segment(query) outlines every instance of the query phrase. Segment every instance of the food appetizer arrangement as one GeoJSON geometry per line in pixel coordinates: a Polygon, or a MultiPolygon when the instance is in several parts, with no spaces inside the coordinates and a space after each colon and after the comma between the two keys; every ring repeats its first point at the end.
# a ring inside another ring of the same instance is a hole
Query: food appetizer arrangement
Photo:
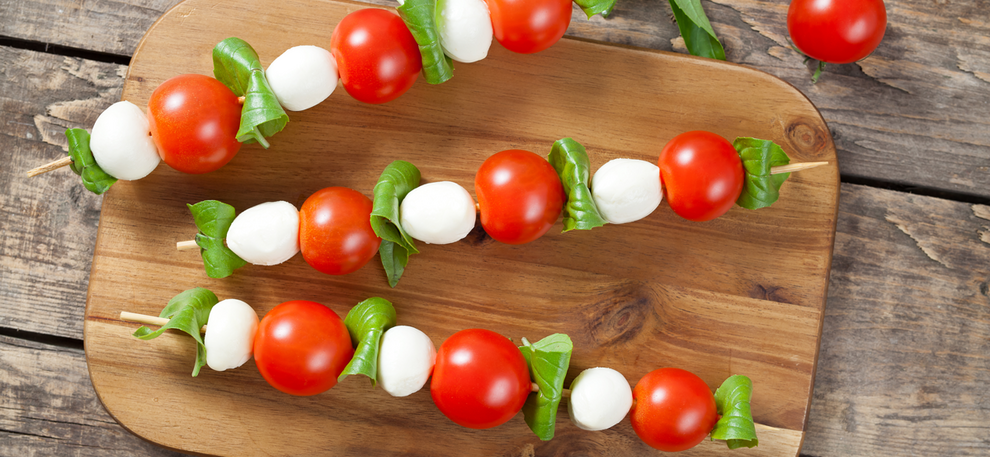
{"type": "Polygon", "coordinates": [[[394,397],[405,397],[422,389],[429,380],[431,397],[442,414],[459,425],[474,429],[487,429],[503,424],[522,411],[527,424],[542,441],[553,439],[558,406],[566,395],[568,415],[579,429],[595,431],[611,428],[629,414],[633,430],[648,445],[667,452],[692,448],[706,438],[725,441],[730,449],[758,445],[750,407],[753,385],[748,377],[737,375],[727,378],[713,395],[702,378],[679,368],[662,368],[649,372],[631,388],[624,375],[608,367],[585,368],[573,380],[568,391],[563,387],[574,345],[566,334],[554,334],[532,344],[524,337],[521,346],[488,329],[467,329],[452,334],[437,350],[428,335],[413,327],[397,325],[397,313],[390,301],[374,296],[354,306],[343,320],[331,309],[315,302],[298,300],[278,304],[260,320],[254,310],[240,299],[219,300],[209,289],[194,288],[183,292],[171,299],[158,318],[121,312],[123,320],[162,325],[156,332],[142,326],[133,335],[143,340],[154,339],[169,328],[186,332],[198,342],[193,377],[204,364],[217,371],[237,368],[253,357],[260,373],[271,386],[290,395],[308,396],[325,392],[350,375],[363,375],[394,397]]]}

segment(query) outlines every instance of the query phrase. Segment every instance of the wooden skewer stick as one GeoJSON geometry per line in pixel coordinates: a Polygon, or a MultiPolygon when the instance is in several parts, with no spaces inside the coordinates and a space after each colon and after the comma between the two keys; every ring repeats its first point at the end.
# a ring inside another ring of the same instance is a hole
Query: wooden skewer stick
{"type": "Polygon", "coordinates": [[[828,162],[807,162],[803,163],[797,163],[785,165],[784,166],[772,167],[770,171],[772,175],[773,174],[777,174],[795,172],[809,169],[828,164],[828,162]]]}
{"type": "MultiPolygon", "coordinates": [[[[564,398],[569,398],[570,394],[570,389],[563,388],[561,393],[561,397],[564,398]]],[[[539,388],[538,384],[534,382],[535,383],[531,383],[531,391],[534,392],[539,392],[539,388]]]]}
{"type": "MultiPolygon", "coordinates": [[[[124,321],[152,325],[163,326],[168,323],[169,319],[153,316],[121,311],[120,314],[120,319],[124,321]]],[[[201,333],[205,333],[207,329],[207,324],[201,327],[201,333]]]]}
{"type": "Polygon", "coordinates": [[[196,244],[195,240],[187,240],[185,241],[181,241],[176,243],[176,249],[180,251],[190,250],[194,249],[198,249],[198,245],[196,244]]]}
{"type": "Polygon", "coordinates": [[[33,177],[42,174],[70,165],[72,161],[71,157],[67,156],[60,159],[38,167],[31,170],[27,172],[27,177],[33,177]]]}

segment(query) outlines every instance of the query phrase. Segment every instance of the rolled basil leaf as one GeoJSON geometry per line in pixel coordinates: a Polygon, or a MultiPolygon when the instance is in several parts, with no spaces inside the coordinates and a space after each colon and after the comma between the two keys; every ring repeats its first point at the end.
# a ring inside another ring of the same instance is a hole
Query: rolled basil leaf
{"type": "Polygon", "coordinates": [[[68,155],[72,160],[70,167],[72,171],[80,177],[83,184],[86,189],[98,195],[104,193],[118,180],[106,172],[98,165],[89,147],[90,137],[89,133],[83,129],[74,128],[66,130],[65,134],[68,141],[68,155]]]}
{"type": "Polygon", "coordinates": [[[361,302],[350,310],[344,320],[344,324],[348,330],[352,343],[356,348],[354,355],[351,360],[338,377],[338,383],[351,374],[365,375],[370,379],[373,387],[377,386],[377,367],[382,335],[388,329],[396,325],[397,321],[396,312],[392,304],[387,300],[377,297],[373,297],[361,302]]]}
{"type": "Polygon", "coordinates": [[[235,216],[234,208],[227,204],[214,200],[206,200],[193,205],[187,205],[193,216],[199,232],[195,238],[196,244],[200,247],[206,273],[210,278],[224,278],[232,274],[234,270],[243,266],[247,263],[225,245],[225,239],[230,226],[235,216]]]}
{"type": "Polygon", "coordinates": [[[413,189],[419,185],[421,177],[420,171],[411,163],[399,160],[393,162],[384,169],[373,191],[374,197],[370,222],[375,233],[383,240],[379,250],[381,259],[391,287],[395,287],[404,270],[410,255],[418,253],[413,240],[401,227],[399,210],[402,199],[413,189]]]}
{"type": "Polygon", "coordinates": [[[787,165],[790,159],[780,146],[771,141],[745,137],[735,138],[733,145],[737,151],[742,161],[745,172],[744,188],[736,203],[743,208],[752,209],[757,209],[770,206],[779,199],[779,190],[785,180],[789,177],[790,173],[771,174],[771,167],[787,165]]]}
{"type": "Polygon", "coordinates": [[[574,229],[587,230],[605,225],[607,222],[598,210],[589,188],[590,172],[590,163],[585,149],[581,144],[570,138],[565,138],[555,142],[547,159],[559,175],[567,197],[563,213],[563,233],[574,229]]]}
{"type": "Polygon", "coordinates": [[[597,14],[607,18],[612,11],[616,3],[616,0],[575,0],[574,3],[578,5],[585,13],[589,19],[597,14]]]}
{"type": "Polygon", "coordinates": [[[564,334],[553,334],[533,344],[523,339],[524,344],[520,349],[529,366],[532,380],[539,386],[539,391],[531,393],[528,397],[523,407],[524,419],[534,433],[543,441],[547,441],[553,438],[555,429],[556,415],[562,396],[563,386],[573,349],[573,344],[570,338],[564,334]]]}
{"type": "Polygon", "coordinates": [[[214,76],[233,91],[235,95],[244,97],[240,127],[236,136],[237,141],[244,143],[258,142],[265,148],[270,147],[265,137],[270,137],[282,130],[290,119],[279,103],[264,74],[264,70],[257,53],[249,44],[238,38],[232,37],[221,41],[213,50],[214,76]]]}
{"type": "Polygon", "coordinates": [[[700,0],[669,0],[673,12],[682,37],[689,52],[692,55],[722,60],[726,60],[724,48],[718,40],[712,27],[702,7],[700,0]]]}
{"type": "Polygon", "coordinates": [[[453,75],[453,68],[452,59],[444,54],[440,41],[440,35],[435,20],[436,0],[406,0],[396,9],[405,23],[419,46],[420,53],[422,57],[422,73],[429,84],[440,84],[450,79],[453,75]]]}
{"type": "Polygon", "coordinates": [[[209,290],[197,287],[180,293],[171,299],[159,316],[170,320],[157,331],[152,331],[147,327],[143,326],[137,329],[132,335],[143,340],[154,339],[168,329],[175,329],[185,332],[194,338],[197,343],[197,354],[192,377],[198,376],[200,370],[206,363],[206,348],[200,332],[201,327],[207,324],[211,308],[219,302],[217,296],[209,290]]]}
{"type": "Polygon", "coordinates": [[[740,375],[733,375],[726,379],[716,391],[715,396],[717,411],[721,417],[716,424],[710,435],[712,440],[725,440],[729,449],[736,449],[742,447],[752,448],[758,445],[756,433],[750,405],[752,397],[753,383],[748,377],[740,375]]]}

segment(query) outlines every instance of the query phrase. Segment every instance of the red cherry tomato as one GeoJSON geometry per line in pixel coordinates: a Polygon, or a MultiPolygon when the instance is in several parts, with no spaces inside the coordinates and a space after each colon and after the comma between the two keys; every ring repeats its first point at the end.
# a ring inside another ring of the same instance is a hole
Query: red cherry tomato
{"type": "Polygon", "coordinates": [[[719,418],[717,413],[714,395],[702,379],[690,372],[675,368],[662,368],[649,373],[640,380],[633,390],[634,403],[630,413],[632,427],[640,439],[652,447],[669,452],[686,450],[698,444],[711,432],[719,418]]]}
{"type": "Polygon", "coordinates": [[[658,163],[665,194],[669,205],[680,216],[693,221],[707,221],[720,216],[729,210],[737,200],[742,191],[744,183],[744,171],[741,160],[732,144],[717,134],[704,131],[691,131],[679,135],[666,144],[660,154],[658,163]]]}
{"type": "Polygon", "coordinates": [[[531,391],[531,382],[526,362],[519,349],[507,338],[492,331],[481,329],[468,329],[456,333],[447,339],[438,350],[430,387],[431,396],[440,411],[454,422],[462,426],[475,429],[485,429],[501,425],[513,417],[522,407],[531,391]]]}
{"type": "Polygon", "coordinates": [[[792,0],[788,10],[787,23],[788,31],[795,46],[808,56],[820,61],[841,64],[854,62],[865,58],[875,50],[884,36],[887,21],[885,7],[882,0],[792,0]]]}
{"type": "Polygon", "coordinates": [[[550,47],[562,37],[568,28],[572,12],[571,0],[486,0],[491,14],[494,36],[503,47],[513,52],[526,54],[539,52],[550,47]]]}
{"type": "Polygon", "coordinates": [[[211,77],[195,74],[188,74],[174,77],[164,82],[152,93],[148,105],[148,116],[151,133],[159,154],[164,162],[178,171],[194,174],[206,173],[220,168],[232,159],[240,149],[241,143],[236,140],[236,134],[239,128],[241,115],[241,106],[236,95],[222,83],[211,77]]]}
{"type": "Polygon", "coordinates": [[[321,393],[336,385],[338,376],[350,361],[354,352],[348,330],[339,316],[331,309],[313,301],[296,300],[280,304],[267,313],[260,322],[254,342],[254,358],[259,371],[269,384],[281,391],[292,395],[307,396],[321,393]]]}
{"type": "Polygon", "coordinates": [[[481,223],[485,231],[493,238],[506,244],[524,244],[539,238],[551,228],[560,214],[566,197],[558,175],[546,159],[529,151],[519,150],[507,150],[492,155],[481,166],[476,174],[475,188],[479,203],[481,223]]]}
{"type": "Polygon", "coordinates": [[[346,15],[332,32],[330,50],[336,61],[340,79],[345,89],[351,96],[360,101],[375,104],[388,102],[400,96],[412,86],[423,66],[418,45],[402,19],[397,15],[384,9],[362,9],[346,15]]]}
{"type": "Polygon", "coordinates": [[[373,208],[372,200],[355,190],[342,187],[329,187],[316,192],[305,201],[300,210],[299,239],[301,252],[307,263],[321,272],[334,275],[348,274],[361,268],[377,253],[381,240],[375,233],[370,224],[370,215],[373,208]]]}

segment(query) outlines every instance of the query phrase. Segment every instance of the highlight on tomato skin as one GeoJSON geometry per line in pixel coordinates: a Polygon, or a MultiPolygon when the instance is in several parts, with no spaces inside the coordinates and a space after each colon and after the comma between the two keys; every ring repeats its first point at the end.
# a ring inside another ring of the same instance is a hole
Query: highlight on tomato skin
{"type": "Polygon", "coordinates": [[[305,261],[314,268],[326,274],[341,275],[356,271],[370,261],[378,251],[381,241],[372,228],[370,222],[370,216],[373,209],[373,203],[368,197],[352,189],[341,187],[328,187],[313,193],[303,204],[299,212],[299,245],[305,261]]]}
{"type": "Polygon", "coordinates": [[[535,240],[547,233],[561,214],[566,196],[559,177],[553,167],[546,159],[530,151],[518,150],[505,150],[490,156],[481,166],[476,175],[475,186],[480,212],[480,220],[486,233],[494,239],[507,244],[524,244],[535,240]]]}
{"type": "Polygon", "coordinates": [[[691,221],[702,222],[714,219],[726,213],[737,201],[743,189],[745,178],[745,172],[737,151],[729,141],[714,133],[705,131],[689,131],[676,136],[665,145],[660,154],[658,161],[664,193],[672,210],[680,216],[691,221]]]}
{"type": "Polygon", "coordinates": [[[688,371],[677,368],[661,368],[648,373],[637,383],[633,390],[633,404],[630,414],[631,425],[639,438],[652,447],[663,451],[674,452],[690,449],[705,439],[714,428],[719,418],[714,395],[706,383],[698,376],[688,371]]]}

